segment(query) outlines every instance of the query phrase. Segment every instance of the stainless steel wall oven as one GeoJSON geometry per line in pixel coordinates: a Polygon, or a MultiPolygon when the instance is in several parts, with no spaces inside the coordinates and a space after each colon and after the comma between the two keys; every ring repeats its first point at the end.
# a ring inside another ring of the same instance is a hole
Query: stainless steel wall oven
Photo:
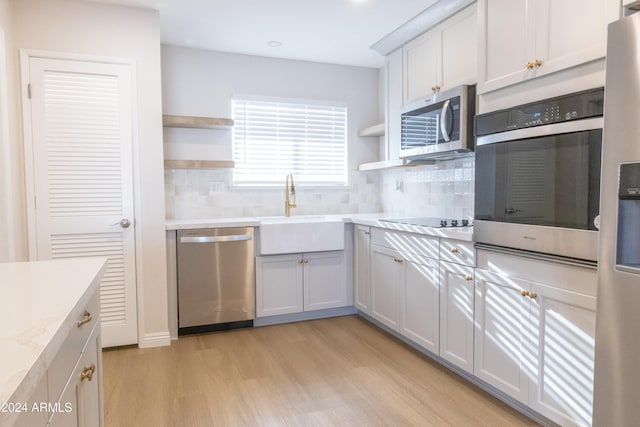
{"type": "Polygon", "coordinates": [[[599,217],[604,89],[598,88],[477,116],[475,122],[476,143],[475,168],[475,236],[478,243],[591,261],[596,261],[599,217]]]}

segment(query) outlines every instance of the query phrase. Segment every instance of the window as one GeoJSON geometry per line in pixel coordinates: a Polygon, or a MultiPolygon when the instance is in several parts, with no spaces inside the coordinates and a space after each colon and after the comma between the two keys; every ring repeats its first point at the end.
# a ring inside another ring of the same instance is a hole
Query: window
{"type": "Polygon", "coordinates": [[[345,186],[347,182],[346,118],[347,112],[345,106],[316,103],[277,102],[257,99],[233,99],[232,104],[232,113],[234,121],[233,136],[233,154],[235,165],[233,172],[233,181],[235,185],[257,186],[281,186],[289,172],[294,174],[296,185],[345,186]]]}

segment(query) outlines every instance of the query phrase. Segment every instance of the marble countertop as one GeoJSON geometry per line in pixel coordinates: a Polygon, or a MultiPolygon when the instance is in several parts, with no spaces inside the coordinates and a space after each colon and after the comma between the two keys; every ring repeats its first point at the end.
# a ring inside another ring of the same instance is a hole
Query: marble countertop
{"type": "MultiPolygon", "coordinates": [[[[368,213],[366,214],[343,214],[321,215],[306,215],[292,216],[291,220],[302,219],[300,220],[311,219],[324,220],[331,221],[340,220],[345,222],[414,233],[424,234],[434,236],[471,242],[473,241],[473,227],[445,228],[434,228],[387,222],[382,220],[386,218],[398,217],[397,215],[382,213],[368,213]]],[[[166,224],[166,229],[170,231],[175,230],[205,228],[240,227],[259,227],[262,222],[272,220],[275,218],[281,219],[285,217],[239,217],[235,218],[216,218],[181,220],[168,220],[166,224]]]]}
{"type": "MultiPolygon", "coordinates": [[[[0,263],[0,350],[0,404],[26,402],[50,365],[85,306],[98,287],[107,265],[106,258],[83,258],[58,260],[14,263],[0,263]]],[[[0,413],[0,425],[3,425],[3,416],[10,416],[10,413],[0,413]]]]}

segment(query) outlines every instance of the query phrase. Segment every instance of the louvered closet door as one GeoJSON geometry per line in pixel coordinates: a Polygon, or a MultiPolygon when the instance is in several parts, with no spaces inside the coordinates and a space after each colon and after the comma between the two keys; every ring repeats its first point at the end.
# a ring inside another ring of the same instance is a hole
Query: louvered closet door
{"type": "Polygon", "coordinates": [[[132,96],[130,67],[126,65],[32,58],[28,62],[31,90],[31,112],[37,251],[38,260],[63,258],[99,256],[108,258],[108,268],[101,284],[102,343],[104,347],[137,343],[134,229],[132,178],[132,96]],[[124,218],[132,224],[127,229],[120,225],[124,218]]]}

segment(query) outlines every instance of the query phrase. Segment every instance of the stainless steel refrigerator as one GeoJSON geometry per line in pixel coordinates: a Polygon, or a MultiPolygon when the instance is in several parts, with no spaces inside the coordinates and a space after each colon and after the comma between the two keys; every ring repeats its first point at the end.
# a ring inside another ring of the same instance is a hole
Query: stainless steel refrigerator
{"type": "Polygon", "coordinates": [[[602,163],[601,222],[599,246],[598,289],[596,333],[594,400],[593,425],[598,426],[631,426],[640,425],[640,12],[610,24],[608,31],[608,43],[604,114],[603,159],[602,163]]]}

